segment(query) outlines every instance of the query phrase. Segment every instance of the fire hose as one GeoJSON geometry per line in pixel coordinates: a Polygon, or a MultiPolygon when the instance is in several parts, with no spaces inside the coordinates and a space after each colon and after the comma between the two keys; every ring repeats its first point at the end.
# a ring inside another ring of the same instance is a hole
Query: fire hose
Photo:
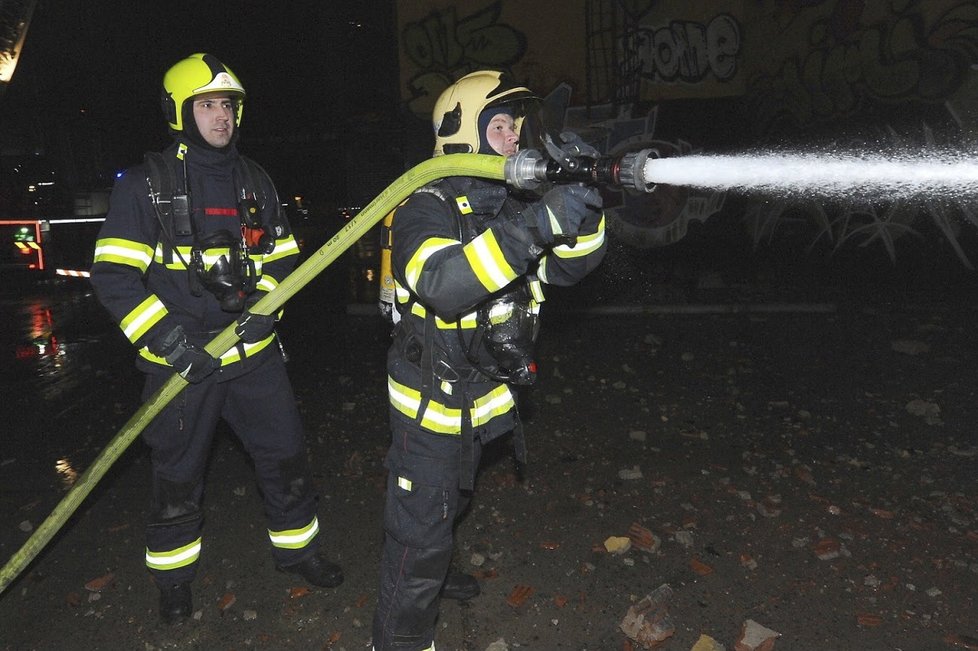
{"type": "MultiPolygon", "coordinates": [[[[530,189],[544,182],[567,183],[609,184],[648,192],[654,187],[645,180],[645,162],[656,155],[653,150],[644,150],[617,157],[547,159],[535,150],[528,149],[508,158],[475,154],[453,154],[433,158],[419,164],[397,179],[278,285],[253,306],[252,312],[266,315],[275,313],[294,295],[333,262],[416,189],[435,180],[450,176],[471,176],[505,181],[516,188],[530,189]]],[[[51,540],[111,467],[151,421],[188,383],[175,372],[160,389],[150,396],[102,450],[50,514],[0,570],[0,595],[51,540]]],[[[205,350],[217,359],[238,341],[232,323],[205,346],[205,350]]],[[[553,155],[555,148],[548,146],[548,152],[553,155]]]]}

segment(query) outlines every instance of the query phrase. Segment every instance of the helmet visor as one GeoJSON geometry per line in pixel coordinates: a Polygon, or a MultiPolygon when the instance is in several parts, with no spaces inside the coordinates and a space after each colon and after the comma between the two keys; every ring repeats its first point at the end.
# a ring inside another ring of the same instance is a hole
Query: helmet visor
{"type": "Polygon", "coordinates": [[[561,120],[556,119],[552,112],[548,108],[545,102],[538,99],[522,101],[523,115],[517,115],[517,122],[519,126],[520,150],[531,149],[546,153],[545,143],[547,134],[555,141],[560,131],[561,120]]]}

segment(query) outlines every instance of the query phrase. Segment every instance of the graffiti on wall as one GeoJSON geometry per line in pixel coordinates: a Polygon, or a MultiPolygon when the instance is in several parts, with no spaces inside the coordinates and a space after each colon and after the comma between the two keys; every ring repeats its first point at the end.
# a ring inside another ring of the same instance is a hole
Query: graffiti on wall
{"type": "MultiPolygon", "coordinates": [[[[434,0],[402,4],[401,42],[402,93],[413,114],[427,120],[435,99],[448,84],[469,71],[486,67],[506,70],[538,91],[561,97],[565,124],[588,131],[594,144],[606,153],[653,146],[672,156],[710,147],[712,134],[740,138],[745,146],[819,132],[838,145],[845,129],[870,124],[879,143],[910,147],[978,139],[978,25],[978,6],[971,0],[893,0],[882,4],[857,0],[806,0],[802,2],[717,0],[706,5],[677,0],[588,0],[587,6],[625,6],[629,22],[618,43],[632,56],[615,62],[621,83],[641,88],[632,102],[611,107],[581,106],[587,70],[565,48],[552,44],[579,42],[572,19],[557,21],[543,34],[537,12],[554,12],[568,6],[565,2],[505,3],[498,0],[434,0]],[[673,99],[706,100],[696,115],[671,106],[673,99]],[[896,135],[896,121],[916,132],[896,135]]],[[[962,223],[978,222],[959,206],[932,206],[923,211],[907,206],[848,206],[829,216],[823,206],[808,206],[814,243],[831,242],[831,247],[883,245],[892,256],[894,241],[913,233],[922,218],[933,222],[965,264],[971,264],[957,240],[962,223]]],[[[704,194],[685,189],[661,188],[651,195],[609,197],[615,217],[611,230],[643,249],[672,243],[684,237],[689,225],[732,205],[722,194],[704,194]]],[[[749,204],[741,214],[756,243],[768,241],[780,220],[806,210],[773,198],[760,207],[749,204]]]]}
{"type": "MultiPolygon", "coordinates": [[[[779,34],[770,38],[771,64],[766,71],[757,66],[749,84],[750,122],[745,127],[769,141],[777,141],[778,135],[809,132],[833,135],[835,145],[857,147],[865,141],[880,149],[912,154],[921,149],[966,146],[978,137],[978,68],[978,7],[973,2],[905,0],[877,5],[849,0],[823,1],[791,14],[775,10],[767,24],[779,34]],[[787,43],[799,44],[792,53],[787,43]]],[[[746,224],[756,243],[771,239],[781,223],[807,219],[811,235],[810,246],[834,254],[845,248],[882,248],[895,263],[899,241],[908,237],[919,243],[927,226],[966,269],[974,266],[964,241],[978,226],[975,212],[962,200],[925,198],[920,202],[860,202],[826,205],[812,201],[800,202],[775,199],[746,206],[746,224]]]]}
{"type": "Polygon", "coordinates": [[[865,110],[870,105],[904,105],[909,102],[940,102],[955,92],[978,56],[978,7],[972,2],[961,2],[942,11],[930,3],[908,0],[877,5],[849,0],[834,2],[817,2],[793,14],[783,15],[772,9],[771,20],[761,22],[775,29],[768,46],[757,52],[756,72],[749,83],[749,94],[755,101],[757,124],[763,128],[769,127],[784,113],[797,126],[865,110]],[[775,63],[777,68],[765,69],[764,60],[775,63]]]}
{"type": "Polygon", "coordinates": [[[407,80],[408,106],[412,113],[421,116],[429,115],[434,101],[444,89],[459,77],[469,72],[484,68],[508,70],[524,56],[526,48],[526,36],[512,26],[500,22],[501,1],[497,1],[470,14],[459,16],[455,5],[443,11],[432,11],[417,21],[409,22],[402,26],[401,34],[402,52],[416,72],[407,80]]]}
{"type": "Polygon", "coordinates": [[[622,50],[635,53],[634,63],[635,69],[627,72],[638,76],[647,83],[667,83],[680,82],[688,84],[702,83],[711,77],[722,82],[727,82],[733,79],[737,71],[741,45],[741,27],[732,15],[722,14],[714,17],[706,23],[687,20],[674,20],[664,26],[645,24],[623,37],[622,50]]]}

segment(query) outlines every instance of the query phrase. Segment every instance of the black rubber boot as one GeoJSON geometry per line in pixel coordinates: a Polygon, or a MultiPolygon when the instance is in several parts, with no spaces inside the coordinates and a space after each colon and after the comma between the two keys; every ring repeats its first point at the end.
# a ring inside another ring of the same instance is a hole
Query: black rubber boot
{"type": "Polygon", "coordinates": [[[177,624],[189,618],[192,613],[192,591],[189,583],[182,583],[169,586],[160,586],[160,616],[163,623],[169,625],[177,624]]]}
{"type": "Polygon", "coordinates": [[[286,573],[299,575],[311,584],[320,587],[333,588],[342,584],[344,577],[340,566],[325,560],[316,554],[299,563],[287,566],[276,566],[279,571],[286,573]]]}
{"type": "Polygon", "coordinates": [[[481,592],[480,586],[476,578],[472,575],[459,572],[449,572],[446,578],[441,591],[441,596],[443,599],[456,600],[466,600],[478,596],[481,592]]]}

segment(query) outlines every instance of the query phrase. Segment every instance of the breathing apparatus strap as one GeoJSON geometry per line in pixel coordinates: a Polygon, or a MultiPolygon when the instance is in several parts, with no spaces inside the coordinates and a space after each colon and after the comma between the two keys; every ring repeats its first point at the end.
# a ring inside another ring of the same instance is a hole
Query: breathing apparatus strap
{"type": "Polygon", "coordinates": [[[434,322],[434,317],[430,309],[426,311],[423,339],[423,348],[420,361],[421,375],[421,403],[418,414],[419,423],[423,417],[430,398],[434,382],[433,359],[433,333],[436,326],[434,322]]]}
{"type": "Polygon", "coordinates": [[[160,225],[163,239],[168,246],[163,252],[164,264],[172,264],[175,253],[184,265],[189,267],[189,263],[180,256],[175,240],[177,236],[188,236],[194,234],[194,226],[191,216],[192,208],[189,190],[186,186],[186,162],[183,158],[184,167],[182,176],[177,174],[161,152],[145,152],[144,159],[148,171],[147,182],[149,188],[150,198],[160,225]]]}
{"type": "Polygon", "coordinates": [[[476,470],[474,456],[474,434],[471,421],[470,404],[470,398],[468,390],[468,383],[460,383],[462,387],[461,420],[459,462],[460,460],[459,483],[460,490],[472,491],[474,487],[474,482],[476,470]]]}
{"type": "Polygon", "coordinates": [[[250,253],[268,254],[274,250],[276,240],[286,235],[285,223],[281,216],[281,203],[268,174],[259,164],[246,156],[240,155],[233,172],[238,193],[238,209],[242,230],[242,235],[250,253]],[[268,205],[269,199],[274,200],[274,207],[266,224],[261,223],[261,214],[268,205]],[[261,179],[267,179],[275,194],[270,198],[266,196],[261,179]],[[240,177],[244,183],[236,183],[240,177]]]}

